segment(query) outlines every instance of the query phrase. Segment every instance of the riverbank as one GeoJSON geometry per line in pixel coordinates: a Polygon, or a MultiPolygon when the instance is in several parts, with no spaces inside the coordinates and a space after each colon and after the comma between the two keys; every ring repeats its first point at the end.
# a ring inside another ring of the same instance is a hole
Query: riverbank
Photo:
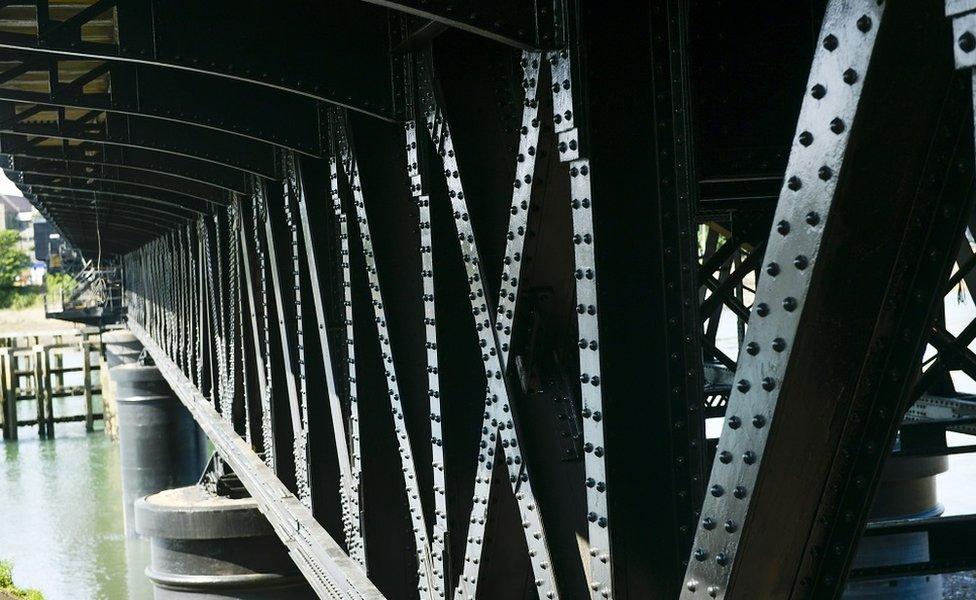
{"type": "Polygon", "coordinates": [[[13,577],[13,566],[8,562],[4,561],[0,561],[0,600],[44,600],[43,596],[38,590],[20,588],[14,584],[13,577]]]}

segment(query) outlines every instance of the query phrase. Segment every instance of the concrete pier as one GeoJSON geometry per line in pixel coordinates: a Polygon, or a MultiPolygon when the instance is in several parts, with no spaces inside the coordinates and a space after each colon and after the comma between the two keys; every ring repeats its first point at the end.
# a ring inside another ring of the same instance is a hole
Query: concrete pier
{"type": "Polygon", "coordinates": [[[146,572],[154,584],[154,600],[213,600],[227,598],[246,600],[265,600],[285,598],[299,600],[316,598],[314,594],[292,561],[270,525],[251,498],[233,499],[212,495],[200,486],[191,486],[161,492],[138,500],[135,505],[136,527],[140,535],[151,539],[151,563],[146,572]]]}
{"type": "Polygon", "coordinates": [[[135,362],[139,357],[143,348],[137,338],[130,331],[123,329],[104,331],[101,336],[103,350],[102,354],[103,360],[100,371],[103,409],[104,433],[112,440],[118,440],[118,425],[114,385],[109,375],[110,369],[123,364],[129,364],[135,362]]]}
{"type": "Polygon", "coordinates": [[[175,396],[155,366],[132,363],[115,366],[111,371],[116,397],[122,471],[123,503],[126,535],[135,535],[133,505],[136,499],[162,490],[194,483],[198,480],[206,462],[206,443],[202,433],[186,409],[175,396]]]}
{"type": "MultiPolygon", "coordinates": [[[[922,457],[908,457],[895,455],[888,459],[880,487],[869,518],[871,522],[922,519],[940,516],[944,510],[937,497],[936,476],[948,469],[946,456],[922,457]]],[[[893,535],[864,536],[860,541],[853,565],[854,569],[924,562],[929,559],[929,533],[922,531],[893,535]]],[[[885,579],[850,581],[843,596],[844,600],[939,600],[943,599],[942,574],[926,575],[885,579]]]]}

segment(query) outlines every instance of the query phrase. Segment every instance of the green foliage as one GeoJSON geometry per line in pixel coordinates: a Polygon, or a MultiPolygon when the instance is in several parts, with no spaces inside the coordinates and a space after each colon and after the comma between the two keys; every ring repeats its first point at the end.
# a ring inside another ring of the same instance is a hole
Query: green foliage
{"type": "Polygon", "coordinates": [[[33,589],[22,589],[14,586],[12,572],[13,568],[11,563],[7,561],[0,561],[0,591],[19,600],[44,600],[43,596],[40,591],[33,589]]]}
{"type": "Polygon", "coordinates": [[[45,276],[44,282],[45,286],[49,293],[53,291],[59,292],[63,290],[66,294],[74,290],[78,282],[72,277],[65,273],[50,273],[45,276]]]}
{"type": "Polygon", "coordinates": [[[0,231],[0,288],[9,288],[13,286],[17,278],[24,270],[30,266],[30,258],[18,247],[19,237],[17,232],[8,230],[0,231]]]}

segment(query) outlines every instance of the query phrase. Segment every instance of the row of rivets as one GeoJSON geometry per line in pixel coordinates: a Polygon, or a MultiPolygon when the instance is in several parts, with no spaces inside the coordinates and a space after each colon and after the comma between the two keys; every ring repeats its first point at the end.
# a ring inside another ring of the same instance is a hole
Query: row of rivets
{"type": "Polygon", "coordinates": [[[760,279],[753,314],[736,374],[737,382],[728,403],[727,414],[701,516],[681,598],[690,599],[702,593],[712,598],[724,598],[738,548],[741,524],[746,523],[750,501],[757,478],[791,348],[810,283],[809,272],[815,264],[826,219],[832,201],[847,144],[846,125],[853,120],[860,94],[860,74],[866,71],[883,7],[875,3],[851,3],[835,0],[828,6],[823,26],[823,35],[811,69],[809,91],[804,101],[767,252],[767,277],[760,279]],[[787,271],[780,266],[791,262],[794,268],[787,271]],[[841,52],[834,52],[846,43],[852,45],[841,52]]]}

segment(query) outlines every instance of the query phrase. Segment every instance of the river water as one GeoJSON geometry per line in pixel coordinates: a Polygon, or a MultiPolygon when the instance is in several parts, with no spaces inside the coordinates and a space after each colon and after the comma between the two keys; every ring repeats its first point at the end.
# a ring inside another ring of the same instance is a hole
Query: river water
{"type": "MultiPolygon", "coordinates": [[[[119,447],[103,434],[100,421],[96,421],[96,432],[86,434],[83,423],[57,424],[55,440],[39,440],[36,428],[19,428],[20,441],[2,443],[0,450],[0,560],[13,561],[14,581],[20,586],[40,589],[47,600],[152,600],[151,585],[143,573],[149,558],[148,541],[126,538],[123,531],[121,480],[119,447]]],[[[84,413],[83,398],[55,399],[55,416],[84,413]]],[[[33,415],[31,405],[24,401],[20,405],[21,415],[33,415]]],[[[100,398],[95,396],[95,412],[101,412],[100,398]]]]}

